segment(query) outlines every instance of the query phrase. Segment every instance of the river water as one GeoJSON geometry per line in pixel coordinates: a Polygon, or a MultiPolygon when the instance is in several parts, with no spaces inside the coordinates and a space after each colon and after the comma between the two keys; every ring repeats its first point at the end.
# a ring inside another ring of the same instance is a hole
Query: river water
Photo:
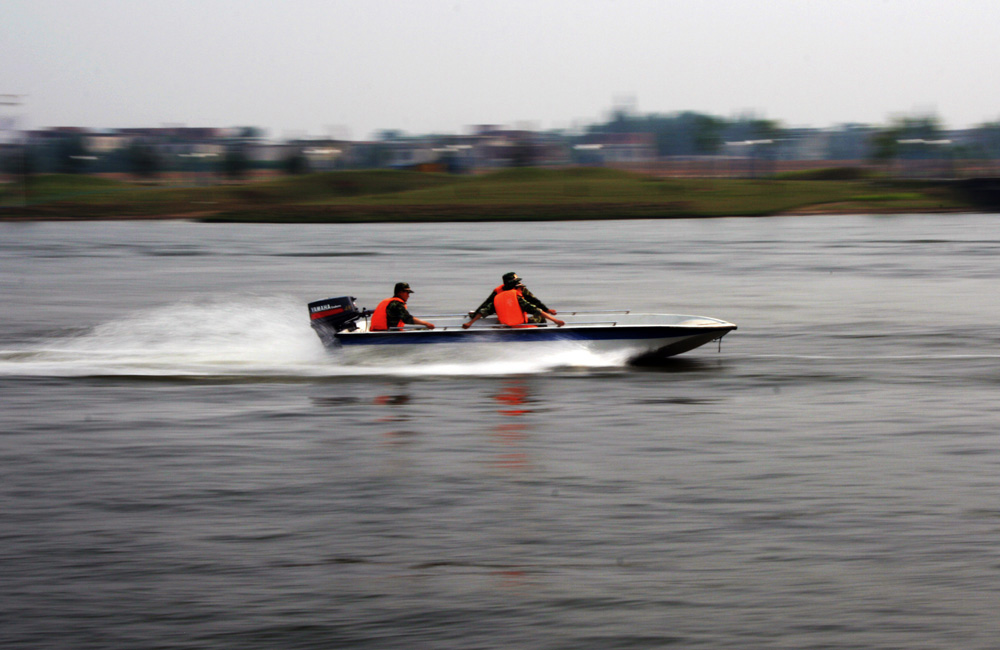
{"type": "Polygon", "coordinates": [[[1,223],[0,235],[0,648],[566,648],[997,648],[1000,629],[1000,302],[995,298],[1000,222],[988,215],[885,215],[746,219],[454,225],[212,225],[182,222],[1,223]],[[401,280],[414,286],[411,309],[417,316],[472,310],[509,269],[557,310],[622,308],[707,315],[735,322],[740,330],[658,368],[637,368],[575,348],[473,361],[450,357],[348,364],[324,350],[308,325],[306,302],[349,293],[370,308],[401,280]]]}

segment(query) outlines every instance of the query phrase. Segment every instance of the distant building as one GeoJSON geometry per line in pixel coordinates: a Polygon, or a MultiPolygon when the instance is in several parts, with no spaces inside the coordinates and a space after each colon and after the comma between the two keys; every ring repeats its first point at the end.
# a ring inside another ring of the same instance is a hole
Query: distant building
{"type": "Polygon", "coordinates": [[[868,161],[872,155],[872,138],[878,129],[869,125],[859,124],[845,124],[827,130],[827,145],[823,159],[838,161],[868,161]]]}
{"type": "Polygon", "coordinates": [[[301,138],[282,143],[261,144],[253,148],[253,159],[259,162],[275,162],[286,161],[295,154],[300,154],[305,158],[309,172],[328,171],[349,167],[356,144],[347,141],[328,138],[301,138]]]}
{"type": "Polygon", "coordinates": [[[821,129],[811,128],[791,128],[782,130],[780,138],[775,139],[773,144],[775,149],[773,156],[776,160],[818,161],[826,158],[830,137],[830,132],[821,129]]]}
{"type": "Polygon", "coordinates": [[[582,137],[574,148],[575,160],[582,164],[636,164],[653,162],[657,160],[657,153],[655,137],[652,133],[593,133],[582,137]]]}

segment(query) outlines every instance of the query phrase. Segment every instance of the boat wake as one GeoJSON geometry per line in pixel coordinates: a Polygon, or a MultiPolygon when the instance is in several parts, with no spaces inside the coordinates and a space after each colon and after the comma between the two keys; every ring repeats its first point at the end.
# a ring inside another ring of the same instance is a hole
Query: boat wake
{"type": "Polygon", "coordinates": [[[0,376],[82,377],[109,376],[270,378],[375,376],[494,375],[537,373],[572,367],[594,368],[626,365],[623,354],[596,353],[574,343],[552,343],[551,348],[520,355],[503,350],[456,355],[454,351],[425,350],[403,357],[372,351],[327,351],[316,336],[303,313],[300,300],[286,297],[250,297],[237,300],[205,300],[179,303],[140,311],[90,328],[79,333],[42,336],[33,341],[0,347],[0,376]]]}

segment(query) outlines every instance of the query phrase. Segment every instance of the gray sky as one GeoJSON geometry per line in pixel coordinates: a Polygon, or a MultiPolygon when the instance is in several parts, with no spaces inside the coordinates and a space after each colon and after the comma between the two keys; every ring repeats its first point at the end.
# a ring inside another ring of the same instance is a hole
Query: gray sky
{"type": "Polygon", "coordinates": [[[411,133],[464,133],[472,123],[564,129],[604,119],[614,105],[628,102],[640,113],[692,110],[728,117],[750,111],[790,126],[828,126],[845,122],[885,123],[894,115],[936,114],[950,128],[1000,120],[1000,90],[994,67],[1000,60],[1000,0],[191,0],[0,0],[0,92],[28,95],[20,111],[25,126],[131,127],[182,124],[189,126],[260,126],[274,139],[309,134],[364,139],[380,128],[396,128],[411,133]]]}

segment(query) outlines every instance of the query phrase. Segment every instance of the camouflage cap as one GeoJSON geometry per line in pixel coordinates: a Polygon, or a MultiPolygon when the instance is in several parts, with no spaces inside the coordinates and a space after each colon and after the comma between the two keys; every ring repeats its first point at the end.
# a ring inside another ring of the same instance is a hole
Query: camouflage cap
{"type": "Polygon", "coordinates": [[[505,285],[512,283],[516,281],[520,281],[519,276],[514,272],[508,272],[502,276],[502,280],[505,285]]]}
{"type": "Polygon", "coordinates": [[[395,284],[394,290],[394,294],[397,294],[403,291],[408,291],[406,292],[414,293],[409,284],[405,282],[399,282],[395,284]]]}

